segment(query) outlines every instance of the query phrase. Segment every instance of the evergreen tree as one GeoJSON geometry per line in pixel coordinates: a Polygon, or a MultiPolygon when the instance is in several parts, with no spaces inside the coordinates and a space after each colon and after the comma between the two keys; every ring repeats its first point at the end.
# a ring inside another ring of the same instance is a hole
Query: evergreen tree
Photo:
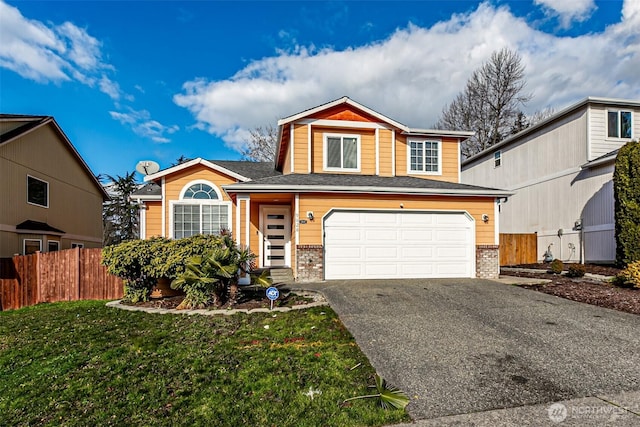
{"type": "Polygon", "coordinates": [[[120,243],[127,240],[137,239],[139,236],[139,209],[137,204],[130,199],[131,194],[140,187],[136,180],[134,171],[121,176],[113,177],[107,174],[106,178],[112,182],[104,186],[112,199],[104,203],[103,208],[103,245],[106,246],[120,243]]]}
{"type": "Polygon", "coordinates": [[[640,142],[632,141],[619,149],[615,164],[615,169],[613,177],[614,183],[615,217],[615,234],[617,246],[616,251],[616,262],[621,267],[640,259],[640,142]]]}

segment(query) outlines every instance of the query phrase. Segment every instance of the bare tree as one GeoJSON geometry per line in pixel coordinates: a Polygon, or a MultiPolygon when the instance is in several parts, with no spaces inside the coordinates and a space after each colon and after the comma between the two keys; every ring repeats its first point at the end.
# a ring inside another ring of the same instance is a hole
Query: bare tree
{"type": "Polygon", "coordinates": [[[250,137],[245,140],[246,148],[242,153],[244,159],[252,161],[265,162],[274,161],[278,133],[278,129],[272,125],[268,125],[266,126],[259,126],[251,130],[250,131],[250,137]]]}
{"type": "Polygon", "coordinates": [[[461,148],[463,157],[469,157],[497,143],[513,131],[514,125],[518,126],[518,117],[521,113],[521,108],[531,99],[532,95],[523,93],[526,83],[524,77],[524,68],[520,56],[506,47],[498,51],[493,52],[490,59],[479,68],[474,71],[469,79],[463,92],[457,95],[453,102],[444,109],[436,126],[443,129],[460,130],[471,130],[477,132],[474,136],[465,142],[461,148]]]}

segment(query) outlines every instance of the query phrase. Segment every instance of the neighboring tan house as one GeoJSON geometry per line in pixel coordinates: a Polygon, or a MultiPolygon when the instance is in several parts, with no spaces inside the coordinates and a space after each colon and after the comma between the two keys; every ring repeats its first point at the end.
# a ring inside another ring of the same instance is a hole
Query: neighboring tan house
{"type": "Polygon", "coordinates": [[[274,268],[279,267],[292,268],[297,280],[387,278],[494,277],[498,276],[498,245],[497,200],[508,196],[509,192],[459,184],[459,144],[473,133],[410,128],[345,97],[280,120],[275,164],[195,159],[145,177],[149,184],[134,195],[143,205],[141,220],[141,237],[162,236],[177,238],[201,232],[214,233],[222,228],[229,229],[239,244],[249,247],[257,256],[258,267],[274,268]]]}
{"type": "Polygon", "coordinates": [[[500,206],[500,232],[505,233],[537,233],[539,261],[543,259],[544,253],[550,245],[553,256],[564,261],[614,262],[616,246],[614,231],[614,201],[612,179],[617,149],[640,136],[640,101],[589,97],[559,112],[537,124],[462,162],[462,182],[485,186],[505,188],[515,194],[500,206]]]}
{"type": "Polygon", "coordinates": [[[102,204],[108,197],[100,184],[59,126],[53,117],[0,114],[0,257],[8,257],[18,254],[28,254],[38,251],[47,252],[78,247],[101,247],[102,237],[102,204]]]}

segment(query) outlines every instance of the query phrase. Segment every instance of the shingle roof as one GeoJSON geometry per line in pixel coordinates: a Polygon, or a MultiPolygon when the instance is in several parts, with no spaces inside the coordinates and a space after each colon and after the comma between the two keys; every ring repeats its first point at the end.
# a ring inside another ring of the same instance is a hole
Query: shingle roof
{"type": "Polygon", "coordinates": [[[275,190],[318,191],[382,192],[412,192],[419,193],[497,195],[503,196],[511,194],[503,190],[475,186],[444,181],[403,176],[393,177],[384,177],[372,175],[330,174],[287,174],[260,179],[253,181],[236,183],[224,186],[225,190],[236,191],[275,190]]]}
{"type": "Polygon", "coordinates": [[[242,161],[211,160],[210,160],[209,161],[253,180],[259,179],[272,176],[280,175],[281,173],[275,170],[274,162],[264,162],[242,161]]]}
{"type": "Polygon", "coordinates": [[[66,233],[61,230],[51,226],[44,222],[35,221],[31,220],[27,220],[15,226],[17,230],[29,230],[46,232],[61,233],[66,233]]]}
{"type": "Polygon", "coordinates": [[[141,187],[137,190],[131,193],[131,196],[162,196],[162,190],[161,186],[155,183],[151,182],[141,187]]]}

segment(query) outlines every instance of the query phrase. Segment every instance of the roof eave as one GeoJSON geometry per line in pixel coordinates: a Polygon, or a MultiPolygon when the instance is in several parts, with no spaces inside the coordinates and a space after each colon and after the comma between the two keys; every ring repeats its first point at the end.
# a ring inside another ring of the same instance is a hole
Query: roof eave
{"type": "Polygon", "coordinates": [[[144,182],[151,182],[170,174],[172,174],[196,165],[201,164],[212,169],[230,176],[243,182],[250,181],[251,179],[229,169],[210,161],[198,157],[189,161],[180,164],[146,176],[145,175],[144,182]]]}
{"type": "Polygon", "coordinates": [[[366,193],[373,194],[377,193],[394,194],[411,194],[434,195],[466,196],[485,197],[509,197],[515,193],[502,190],[492,189],[480,189],[476,190],[466,189],[448,189],[396,187],[354,186],[307,185],[253,185],[249,184],[238,185],[230,184],[222,186],[226,192],[237,193],[260,193],[283,192],[310,193],[326,192],[339,193],[366,193]]]}

